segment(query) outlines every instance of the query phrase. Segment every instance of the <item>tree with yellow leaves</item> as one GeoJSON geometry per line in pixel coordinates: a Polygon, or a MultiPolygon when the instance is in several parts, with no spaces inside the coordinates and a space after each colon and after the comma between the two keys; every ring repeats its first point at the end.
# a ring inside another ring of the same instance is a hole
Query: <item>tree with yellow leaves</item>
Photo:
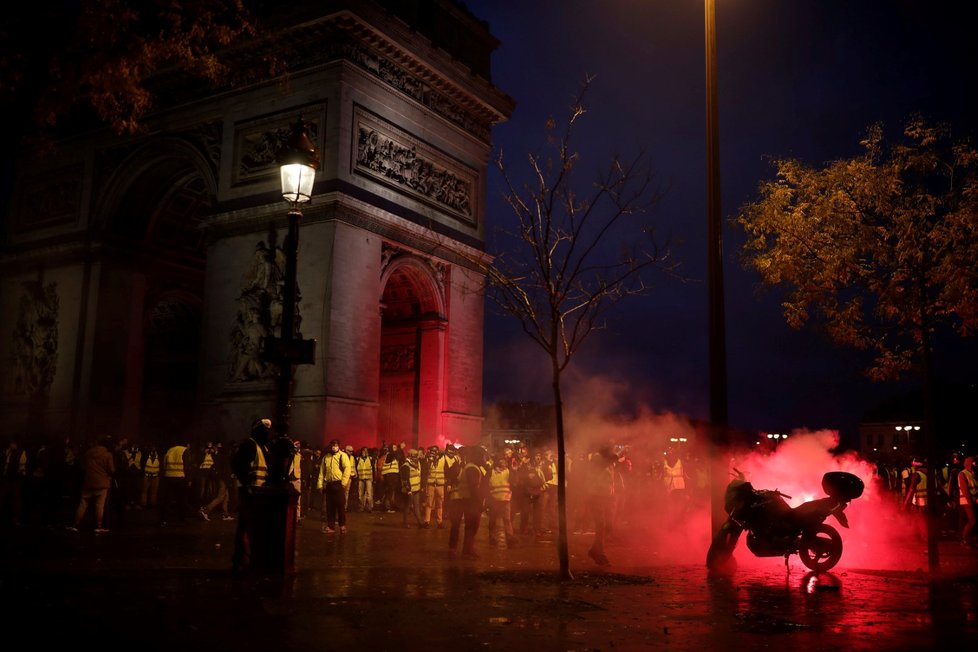
{"type": "MultiPolygon", "coordinates": [[[[931,415],[932,359],[936,335],[941,331],[964,337],[973,335],[978,327],[978,152],[966,141],[953,139],[949,126],[930,124],[920,116],[913,116],[896,139],[887,138],[881,125],[871,126],[861,143],[863,152],[816,168],[794,159],[775,159],[776,178],[760,183],[758,199],[743,206],[736,220],[749,235],[741,251],[747,266],[761,274],[763,284],[785,288],[783,311],[788,324],[797,329],[813,321],[822,324],[833,341],[874,354],[866,373],[873,380],[893,380],[912,370],[922,378],[928,449],[931,479],[939,449],[931,415]]],[[[932,568],[936,566],[936,538],[931,531],[929,548],[932,568]]],[[[932,511],[936,508],[935,496],[928,496],[932,511]]]]}

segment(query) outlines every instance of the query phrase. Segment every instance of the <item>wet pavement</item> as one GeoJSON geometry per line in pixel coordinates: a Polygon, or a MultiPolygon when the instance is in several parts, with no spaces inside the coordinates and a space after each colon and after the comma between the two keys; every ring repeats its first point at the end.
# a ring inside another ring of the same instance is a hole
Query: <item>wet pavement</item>
{"type": "MultiPolygon", "coordinates": [[[[481,531],[478,561],[446,558],[448,530],[403,528],[399,513],[350,514],[348,534],[321,534],[316,512],[297,532],[295,575],[258,574],[236,577],[229,572],[235,522],[194,518],[162,528],[150,514],[135,512],[105,535],[26,526],[0,530],[0,587],[7,633],[18,630],[45,649],[55,645],[95,645],[106,651],[135,646],[141,650],[475,650],[632,650],[645,648],[675,650],[927,650],[978,640],[978,553],[949,542],[942,543],[943,575],[934,578],[919,570],[927,564],[920,545],[906,545],[907,571],[846,566],[846,557],[830,574],[812,575],[794,557],[787,569],[779,558],[751,562],[740,549],[741,566],[731,578],[709,578],[703,564],[656,558],[648,552],[649,531],[622,532],[606,547],[614,565],[599,569],[585,555],[592,538],[585,534],[570,535],[572,581],[557,582],[557,556],[552,541],[525,541],[514,549],[496,548],[481,531]]],[[[703,559],[707,542],[691,543],[690,559],[703,559]]]]}

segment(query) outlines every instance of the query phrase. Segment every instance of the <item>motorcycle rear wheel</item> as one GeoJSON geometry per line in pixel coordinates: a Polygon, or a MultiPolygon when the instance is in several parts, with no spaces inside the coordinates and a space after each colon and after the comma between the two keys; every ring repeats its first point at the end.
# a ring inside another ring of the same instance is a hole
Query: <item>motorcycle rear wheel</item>
{"type": "Polygon", "coordinates": [[[734,523],[728,521],[723,524],[714,537],[709,548],[706,559],[706,563],[709,570],[715,572],[722,572],[728,570],[732,555],[740,536],[742,529],[734,523]]]}
{"type": "Polygon", "coordinates": [[[838,531],[830,525],[823,523],[816,527],[814,531],[804,534],[799,547],[799,555],[802,562],[806,567],[816,572],[828,571],[838,563],[841,558],[843,546],[842,538],[838,531]]]}

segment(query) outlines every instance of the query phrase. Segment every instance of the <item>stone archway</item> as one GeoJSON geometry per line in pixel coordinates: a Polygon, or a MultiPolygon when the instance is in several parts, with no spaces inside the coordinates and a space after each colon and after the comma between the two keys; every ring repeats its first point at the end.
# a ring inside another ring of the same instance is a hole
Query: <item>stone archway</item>
{"type": "Polygon", "coordinates": [[[426,446],[437,441],[444,393],[443,378],[445,340],[444,335],[447,323],[440,285],[431,266],[419,258],[404,255],[391,262],[382,279],[381,316],[380,372],[378,406],[378,443],[407,443],[409,447],[426,446]]]}
{"type": "MultiPolygon", "coordinates": [[[[100,359],[92,382],[104,384],[109,377],[118,387],[122,408],[116,417],[120,433],[137,440],[147,440],[161,445],[176,432],[186,434],[197,418],[198,371],[201,345],[202,312],[206,251],[201,226],[202,218],[211,211],[215,189],[212,171],[196,150],[182,143],[162,142],[133,154],[139,170],[128,170],[114,181],[115,191],[109,193],[101,212],[105,238],[119,245],[112,255],[103,258],[98,291],[102,298],[96,320],[96,338],[118,340],[119,323],[124,324],[125,341],[97,351],[100,359]]],[[[107,427],[113,419],[106,407],[95,405],[93,417],[95,423],[107,427]]]]}
{"type": "Polygon", "coordinates": [[[140,431],[144,439],[161,446],[175,433],[184,432],[196,417],[197,371],[200,348],[201,308],[199,297],[187,293],[169,292],[149,302],[145,326],[144,370],[141,397],[140,431]]]}

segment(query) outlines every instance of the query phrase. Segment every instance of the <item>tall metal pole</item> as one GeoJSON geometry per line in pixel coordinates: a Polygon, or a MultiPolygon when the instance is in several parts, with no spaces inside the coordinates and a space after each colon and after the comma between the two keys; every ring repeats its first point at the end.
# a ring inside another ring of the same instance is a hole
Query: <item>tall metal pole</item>
{"type": "Polygon", "coordinates": [[[715,0],[705,0],[706,116],[707,166],[708,255],[710,416],[712,532],[716,532],[725,519],[723,508],[723,493],[728,480],[728,453],[729,443],[727,397],[727,370],[726,361],[721,210],[719,154],[719,128],[717,98],[715,10],[715,0]]]}
{"type": "Polygon", "coordinates": [[[285,245],[286,266],[283,293],[283,304],[281,324],[281,339],[283,355],[279,358],[280,372],[277,384],[277,411],[278,421],[277,426],[279,435],[286,436],[290,432],[291,398],[293,360],[291,354],[295,337],[295,329],[297,273],[297,265],[299,238],[299,224],[303,214],[297,209],[291,209],[288,215],[288,233],[285,245]]]}

